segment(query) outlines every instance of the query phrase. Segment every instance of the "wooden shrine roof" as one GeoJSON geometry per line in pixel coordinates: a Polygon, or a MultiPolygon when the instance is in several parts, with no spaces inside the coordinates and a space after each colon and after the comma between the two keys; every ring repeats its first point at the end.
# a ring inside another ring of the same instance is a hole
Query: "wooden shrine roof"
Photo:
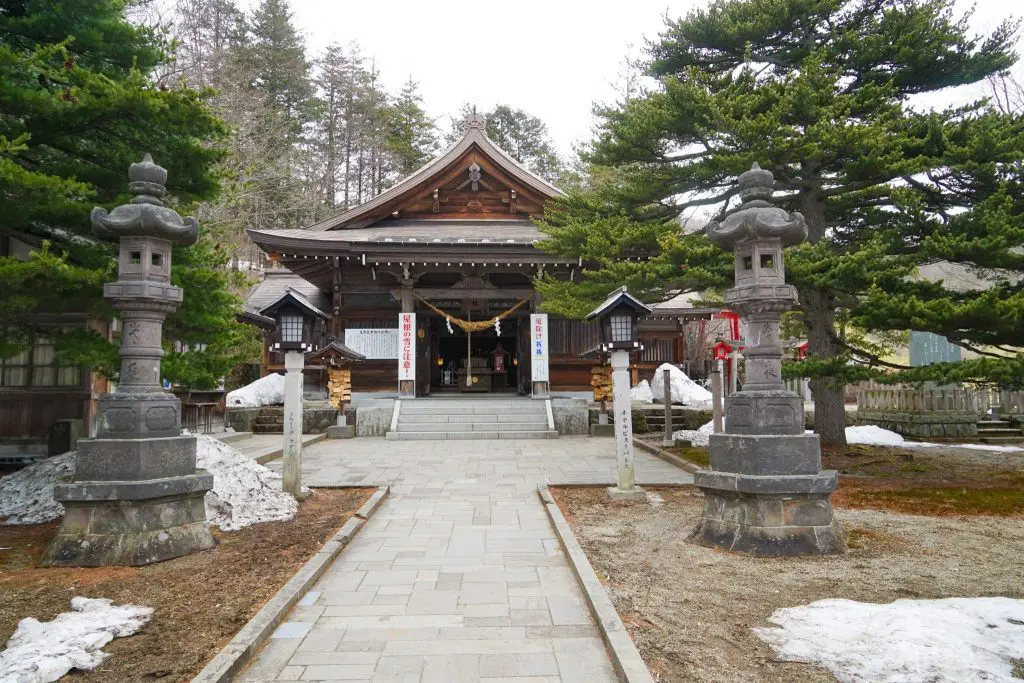
{"type": "Polygon", "coordinates": [[[522,166],[486,137],[482,118],[474,117],[460,140],[414,173],[372,200],[300,230],[249,230],[249,235],[266,253],[305,253],[326,249],[336,253],[349,251],[347,245],[392,242],[423,247],[427,244],[510,244],[531,246],[543,236],[530,219],[541,215],[548,200],[563,194],[560,190],[522,166]]]}
{"type": "Polygon", "coordinates": [[[456,182],[463,174],[470,163],[476,161],[484,163],[483,173],[493,174],[496,180],[510,186],[516,186],[521,194],[533,195],[541,203],[564,193],[521,165],[486,136],[483,118],[472,118],[466,131],[460,140],[409,176],[378,196],[356,207],[320,221],[308,227],[309,231],[327,231],[364,227],[389,216],[414,200],[421,199],[436,188],[456,182]]]}

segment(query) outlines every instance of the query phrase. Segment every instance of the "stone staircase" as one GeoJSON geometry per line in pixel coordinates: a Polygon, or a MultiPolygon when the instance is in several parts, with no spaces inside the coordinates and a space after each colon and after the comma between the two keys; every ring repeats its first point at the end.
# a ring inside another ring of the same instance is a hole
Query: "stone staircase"
{"type": "Polygon", "coordinates": [[[559,434],[549,425],[547,401],[524,398],[502,398],[474,397],[470,398],[421,398],[399,401],[396,407],[398,411],[397,427],[386,435],[387,440],[517,439],[555,438],[559,434]]]}
{"type": "Polygon", "coordinates": [[[1016,443],[1024,439],[1024,430],[1013,426],[1012,423],[1006,420],[994,419],[985,419],[977,422],[977,436],[983,443],[994,444],[1016,443]]]}

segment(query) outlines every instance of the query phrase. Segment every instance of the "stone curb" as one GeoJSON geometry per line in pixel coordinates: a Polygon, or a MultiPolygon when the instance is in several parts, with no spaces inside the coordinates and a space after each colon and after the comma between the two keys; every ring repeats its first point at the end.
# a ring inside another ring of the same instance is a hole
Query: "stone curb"
{"type": "MultiPolygon", "coordinates": [[[[259,464],[265,464],[281,457],[283,453],[283,444],[282,447],[263,453],[253,459],[259,464]]],[[[313,435],[309,438],[302,441],[302,448],[310,446],[326,439],[328,434],[322,433],[313,435]]]]}
{"type": "Polygon", "coordinates": [[[634,439],[634,444],[641,449],[679,468],[691,473],[695,473],[703,468],[699,465],[692,463],[669,452],[638,439],[634,439]]]}
{"type": "Polygon", "coordinates": [[[599,628],[620,683],[654,683],[654,680],[614,607],[604,587],[597,577],[564,516],[553,499],[547,486],[541,485],[537,490],[557,535],[599,628]]]}
{"type": "Polygon", "coordinates": [[[223,432],[216,435],[210,434],[214,438],[224,443],[228,444],[247,439],[253,436],[253,432],[223,432]]]}
{"type": "Polygon", "coordinates": [[[289,580],[245,625],[227,645],[192,679],[192,683],[229,683],[249,662],[274,631],[291,608],[297,603],[322,575],[363,526],[368,516],[376,510],[389,491],[389,486],[381,486],[371,497],[289,580]]]}

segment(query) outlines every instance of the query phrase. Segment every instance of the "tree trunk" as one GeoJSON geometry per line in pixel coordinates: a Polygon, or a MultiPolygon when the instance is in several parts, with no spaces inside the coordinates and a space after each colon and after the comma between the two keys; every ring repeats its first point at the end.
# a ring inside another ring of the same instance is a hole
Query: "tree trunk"
{"type": "MultiPolygon", "coordinates": [[[[822,443],[840,445],[846,445],[845,427],[846,421],[844,394],[844,386],[826,377],[810,379],[810,389],[814,404],[814,429],[820,436],[822,443]]],[[[841,351],[834,339],[834,309],[830,298],[824,293],[812,290],[800,293],[802,306],[808,337],[808,354],[823,358],[835,358],[841,351]]]]}
{"type": "MultiPolygon", "coordinates": [[[[833,297],[818,289],[804,289],[799,292],[801,308],[803,312],[808,341],[808,354],[826,359],[838,357],[842,350],[836,342],[834,332],[836,303],[833,297]]],[[[846,445],[845,427],[846,421],[843,385],[825,377],[811,379],[810,388],[815,407],[814,412],[814,427],[824,444],[846,445]]],[[[825,205],[818,168],[814,162],[804,162],[801,168],[806,177],[810,176],[811,182],[799,192],[799,204],[808,226],[809,241],[817,242],[826,237],[825,205]]]]}

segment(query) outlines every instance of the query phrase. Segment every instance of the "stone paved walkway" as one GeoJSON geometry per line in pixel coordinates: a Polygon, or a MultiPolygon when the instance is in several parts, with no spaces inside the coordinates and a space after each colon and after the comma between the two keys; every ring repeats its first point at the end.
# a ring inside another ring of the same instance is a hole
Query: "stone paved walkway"
{"type": "MultiPolygon", "coordinates": [[[[238,679],[247,682],[291,680],[435,683],[601,683],[615,681],[608,655],[536,493],[538,483],[612,483],[615,447],[611,439],[570,438],[522,441],[393,441],[362,439],[322,442],[305,450],[303,468],[308,485],[392,484],[391,495],[238,679]]],[[[636,453],[637,472],[640,483],[686,483],[692,476],[644,453],[636,453]]]]}

